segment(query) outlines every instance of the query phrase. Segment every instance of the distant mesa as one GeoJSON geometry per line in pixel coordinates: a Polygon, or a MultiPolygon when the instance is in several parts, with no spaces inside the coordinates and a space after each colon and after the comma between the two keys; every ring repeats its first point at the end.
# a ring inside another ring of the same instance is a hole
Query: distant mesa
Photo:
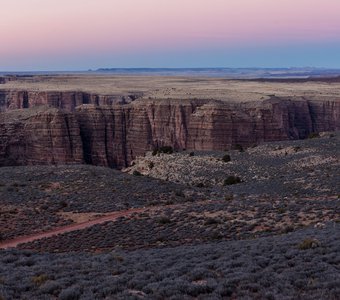
{"type": "Polygon", "coordinates": [[[323,77],[340,77],[340,69],[312,68],[308,67],[304,68],[226,68],[220,67],[222,68],[99,68],[94,72],[104,73],[121,74],[140,75],[147,74],[176,76],[174,75],[190,75],[216,77],[224,77],[238,79],[254,79],[279,78],[283,79],[288,78],[299,78],[303,79],[323,77]]]}

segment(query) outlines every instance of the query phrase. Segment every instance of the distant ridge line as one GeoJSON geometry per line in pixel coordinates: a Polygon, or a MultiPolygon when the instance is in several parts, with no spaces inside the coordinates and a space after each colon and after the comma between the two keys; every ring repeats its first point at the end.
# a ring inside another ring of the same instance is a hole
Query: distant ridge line
{"type": "Polygon", "coordinates": [[[211,77],[217,76],[218,77],[222,77],[246,79],[273,78],[305,78],[303,79],[318,77],[333,77],[340,76],[340,69],[312,68],[238,68],[233,68],[222,67],[218,68],[100,68],[89,72],[102,73],[138,75],[149,75],[147,74],[156,75],[184,75],[197,76],[201,75],[211,77]]]}

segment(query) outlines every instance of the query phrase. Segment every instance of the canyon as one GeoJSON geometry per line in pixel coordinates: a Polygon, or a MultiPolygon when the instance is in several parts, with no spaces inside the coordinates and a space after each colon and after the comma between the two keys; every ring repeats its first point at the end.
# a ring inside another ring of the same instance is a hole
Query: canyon
{"type": "Polygon", "coordinates": [[[196,78],[137,78],[119,77],[109,78],[101,76],[95,78],[71,77],[32,77],[7,80],[3,77],[0,87],[0,166],[46,164],[76,164],[83,163],[114,168],[125,168],[138,156],[143,156],[146,152],[164,146],[172,146],[176,151],[187,150],[227,150],[239,145],[247,147],[265,142],[307,138],[310,134],[325,131],[335,131],[340,129],[340,98],[336,91],[340,83],[319,82],[303,83],[282,82],[274,83],[196,78]],[[83,81],[92,83],[84,88],[76,85],[83,81]]]}

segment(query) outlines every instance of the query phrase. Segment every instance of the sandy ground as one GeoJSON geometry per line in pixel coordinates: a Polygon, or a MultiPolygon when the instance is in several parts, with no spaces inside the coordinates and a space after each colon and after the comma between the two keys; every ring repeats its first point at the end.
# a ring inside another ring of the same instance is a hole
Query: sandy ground
{"type": "Polygon", "coordinates": [[[91,75],[62,75],[58,76],[38,76],[23,78],[0,85],[0,90],[56,91],[81,91],[103,95],[117,95],[140,94],[143,99],[210,99],[228,101],[259,101],[267,99],[273,96],[283,97],[302,98],[325,100],[336,100],[340,101],[339,93],[340,83],[336,82],[331,83],[325,82],[259,82],[253,81],[231,80],[220,78],[196,77],[162,76],[135,76],[91,75]]]}

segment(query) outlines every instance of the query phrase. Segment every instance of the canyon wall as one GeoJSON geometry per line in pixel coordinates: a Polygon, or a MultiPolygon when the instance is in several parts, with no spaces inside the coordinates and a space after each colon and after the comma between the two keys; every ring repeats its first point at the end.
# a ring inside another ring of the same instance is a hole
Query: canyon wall
{"type": "Polygon", "coordinates": [[[34,91],[6,90],[0,90],[0,112],[5,112],[9,110],[35,107],[44,105],[68,111],[73,112],[77,106],[84,104],[92,104],[98,106],[130,103],[140,96],[139,94],[123,95],[100,95],[83,92],[70,92],[34,91]]]}
{"type": "Polygon", "coordinates": [[[0,114],[0,133],[1,137],[0,144],[0,166],[21,165],[44,164],[83,163],[83,151],[81,142],[79,125],[74,115],[54,109],[45,109],[41,110],[16,110],[0,114]]]}
{"type": "Polygon", "coordinates": [[[305,138],[312,132],[340,130],[340,102],[327,100],[313,101],[302,98],[287,99],[274,97],[263,101],[238,103],[209,100],[137,100],[114,96],[91,95],[80,92],[49,92],[1,91],[0,96],[0,105],[2,112],[0,116],[0,165],[83,163],[119,168],[128,166],[135,157],[143,154],[147,151],[166,145],[178,150],[226,150],[236,145],[250,146],[261,142],[305,138]]]}

